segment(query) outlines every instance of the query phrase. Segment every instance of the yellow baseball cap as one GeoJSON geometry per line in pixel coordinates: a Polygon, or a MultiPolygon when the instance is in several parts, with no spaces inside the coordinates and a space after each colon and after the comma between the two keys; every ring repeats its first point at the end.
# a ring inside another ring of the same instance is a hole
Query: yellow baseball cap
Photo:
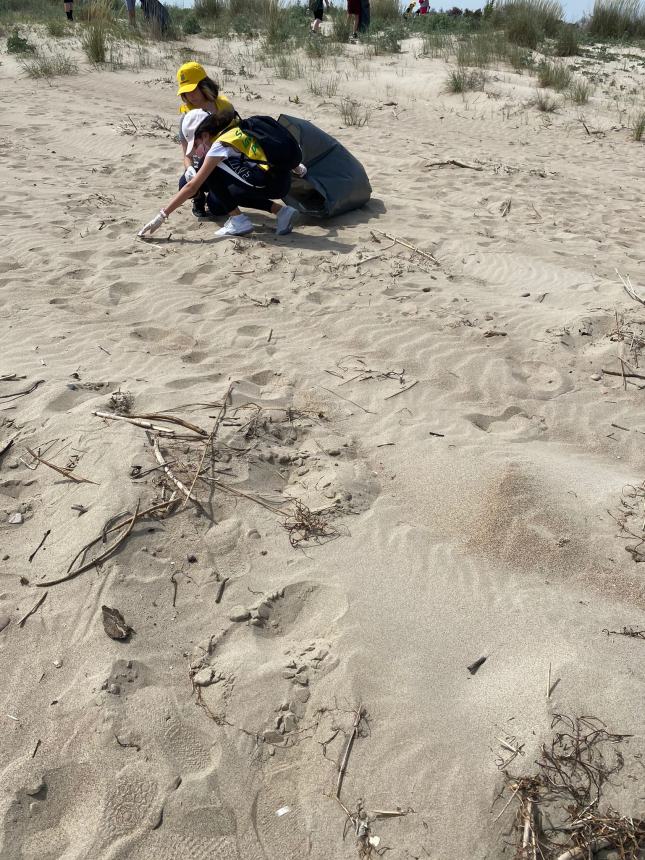
{"type": "Polygon", "coordinates": [[[198,84],[207,77],[207,73],[201,64],[194,62],[188,62],[181,66],[176,75],[179,86],[177,95],[180,96],[184,93],[189,93],[196,89],[198,84]]]}

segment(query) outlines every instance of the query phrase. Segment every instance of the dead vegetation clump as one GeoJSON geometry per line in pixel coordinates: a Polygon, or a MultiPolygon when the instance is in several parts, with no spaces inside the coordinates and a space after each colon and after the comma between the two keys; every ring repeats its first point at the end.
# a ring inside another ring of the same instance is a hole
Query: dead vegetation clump
{"type": "Polygon", "coordinates": [[[585,860],[603,849],[614,849],[622,860],[639,860],[645,847],[645,819],[621,815],[609,805],[603,804],[603,788],[624,768],[624,758],[619,746],[629,735],[610,732],[601,720],[589,716],[573,717],[555,714],[552,723],[553,737],[549,743],[542,746],[536,774],[513,776],[505,771],[507,781],[504,791],[510,791],[510,797],[500,815],[516,800],[517,805],[514,823],[515,860],[585,860]]]}

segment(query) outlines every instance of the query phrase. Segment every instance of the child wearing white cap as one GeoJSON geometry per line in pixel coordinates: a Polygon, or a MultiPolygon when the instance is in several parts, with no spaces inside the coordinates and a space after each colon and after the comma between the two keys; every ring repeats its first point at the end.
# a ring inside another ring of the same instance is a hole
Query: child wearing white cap
{"type": "Polygon", "coordinates": [[[138,232],[140,237],[152,234],[161,226],[171,213],[203,188],[207,193],[208,207],[213,215],[229,215],[227,222],[215,235],[220,237],[248,235],[255,228],[249,217],[241,212],[240,207],[263,210],[276,215],[276,235],[291,233],[297,211],[291,207],[275,202],[289,192],[292,171],[283,167],[270,164],[261,146],[249,133],[241,130],[237,116],[231,110],[210,114],[203,110],[190,110],[184,117],[182,131],[186,141],[186,156],[196,158],[201,164],[195,176],[190,179],[158,214],[138,232]]]}

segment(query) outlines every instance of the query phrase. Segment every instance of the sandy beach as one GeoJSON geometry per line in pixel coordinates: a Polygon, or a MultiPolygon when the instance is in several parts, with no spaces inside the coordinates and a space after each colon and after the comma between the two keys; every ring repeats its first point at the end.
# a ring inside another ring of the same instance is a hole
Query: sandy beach
{"type": "Polygon", "coordinates": [[[112,71],[88,66],[74,37],[62,46],[80,62],[80,75],[43,81],[27,79],[13,55],[1,56],[0,452],[0,519],[0,857],[4,860],[220,860],[338,860],[360,856],[449,860],[514,858],[517,839],[507,776],[532,774],[557,715],[594,716],[619,735],[624,765],[606,784],[602,804],[628,817],[645,809],[645,642],[622,629],[645,630],[643,412],[645,307],[626,293],[622,280],[644,299],[643,144],[629,139],[628,118],[644,101],[645,55],[567,62],[590,73],[596,91],[584,108],[563,100],[553,114],[535,109],[535,79],[501,66],[490,71],[485,91],[454,96],[445,92],[446,61],[421,56],[418,40],[406,41],[398,55],[367,56],[360,44],[289,81],[277,77],[256,44],[194,39],[182,45],[164,44],[145,66],[112,71]],[[290,236],[275,237],[272,217],[256,212],[250,238],[216,242],[214,222],[197,222],[186,205],[148,242],[135,235],[174,191],[180,171],[174,72],[192,49],[242,113],[303,116],[338,138],[365,165],[374,191],[368,206],[328,222],[303,221],[290,236]],[[123,538],[103,563],[56,584],[84,562],[74,556],[96,538],[95,556],[123,538]],[[337,105],[343,95],[356,99],[370,117],[362,127],[344,126],[337,105]],[[102,606],[117,609],[132,632],[122,641],[105,635],[102,606]],[[336,81],[333,97],[312,95],[310,79],[336,81]],[[351,831],[358,819],[369,821],[369,843],[351,831]],[[143,416],[139,424],[95,415],[143,416]]]}

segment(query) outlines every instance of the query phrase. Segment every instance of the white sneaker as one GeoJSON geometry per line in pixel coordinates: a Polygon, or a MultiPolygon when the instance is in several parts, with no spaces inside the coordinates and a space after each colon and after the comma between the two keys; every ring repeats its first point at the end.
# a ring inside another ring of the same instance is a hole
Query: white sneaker
{"type": "Polygon", "coordinates": [[[277,213],[276,235],[286,235],[292,232],[296,216],[298,214],[295,208],[288,206],[283,206],[281,210],[277,213]]]}
{"type": "Polygon", "coordinates": [[[247,235],[254,230],[254,226],[248,216],[243,214],[230,217],[226,222],[223,227],[215,232],[215,236],[221,237],[232,236],[240,236],[247,235]]]}

